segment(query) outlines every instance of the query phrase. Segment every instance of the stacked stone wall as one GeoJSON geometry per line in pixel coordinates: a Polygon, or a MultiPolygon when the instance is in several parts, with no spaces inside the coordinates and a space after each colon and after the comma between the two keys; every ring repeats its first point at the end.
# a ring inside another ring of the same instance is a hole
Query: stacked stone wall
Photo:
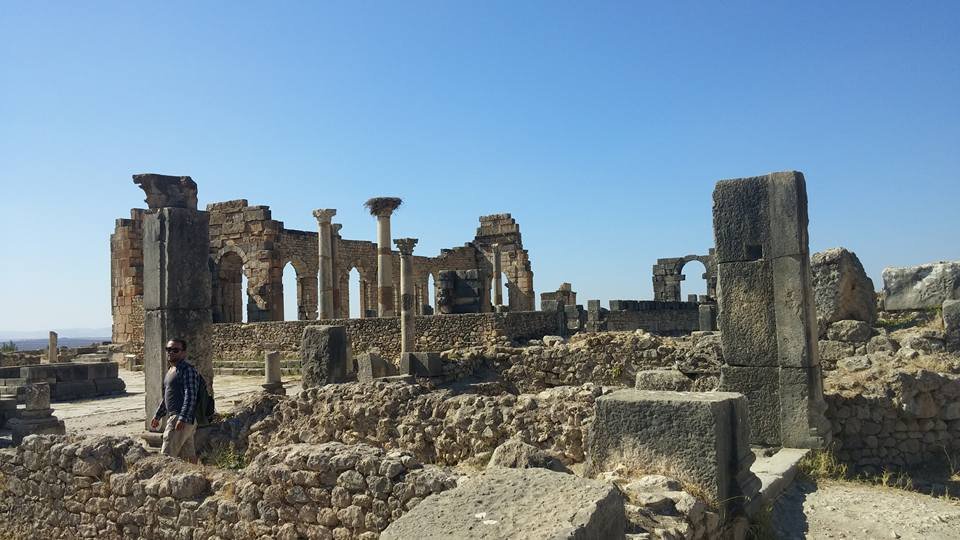
{"type": "Polygon", "coordinates": [[[833,387],[825,396],[828,406],[827,415],[832,424],[835,450],[840,460],[853,466],[856,470],[876,473],[885,469],[901,470],[929,464],[947,462],[960,463],[960,375],[945,374],[924,370],[910,372],[900,371],[881,375],[873,367],[852,375],[830,377],[827,382],[833,387]],[[864,380],[871,380],[865,387],[864,380]]]}
{"type": "MultiPolygon", "coordinates": [[[[285,358],[299,358],[299,350],[304,327],[312,325],[338,325],[346,327],[353,354],[357,355],[377,348],[384,357],[398,361],[400,353],[400,329],[399,318],[383,318],[214,324],[212,335],[214,359],[260,361],[264,350],[279,350],[285,358]]],[[[559,333],[559,320],[555,313],[534,312],[422,316],[416,318],[417,351],[438,351],[456,348],[485,345],[503,340],[526,340],[559,333]]]]}
{"type": "Polygon", "coordinates": [[[144,313],[142,300],[143,290],[143,270],[142,233],[143,221],[146,211],[139,209],[131,209],[131,219],[116,219],[115,230],[110,238],[111,250],[111,303],[113,324],[112,329],[112,342],[125,345],[127,354],[136,354],[138,359],[142,359],[144,313]]]}
{"type": "Polygon", "coordinates": [[[674,336],[687,334],[700,329],[699,322],[699,304],[691,302],[671,302],[643,301],[637,302],[636,309],[624,310],[611,310],[603,315],[602,320],[605,324],[605,329],[609,331],[627,331],[640,329],[657,334],[674,336]]]}
{"type": "Polygon", "coordinates": [[[313,446],[295,444],[272,448],[256,456],[246,468],[237,471],[200,468],[166,456],[149,457],[134,439],[114,437],[77,439],[60,436],[30,436],[14,451],[0,455],[0,520],[5,524],[4,533],[16,538],[40,536],[47,538],[187,538],[196,539],[221,538],[377,538],[380,531],[428,496],[456,486],[456,476],[436,467],[423,467],[409,453],[385,451],[365,445],[344,445],[336,442],[313,446]]]}
{"type": "Polygon", "coordinates": [[[334,441],[350,444],[364,444],[410,452],[425,463],[454,465],[478,456],[487,457],[498,446],[512,437],[517,437],[554,454],[567,463],[584,461],[584,436],[593,416],[594,400],[605,391],[598,385],[554,388],[537,394],[516,395],[501,393],[494,395],[456,394],[448,390],[431,391],[427,386],[399,383],[373,382],[327,385],[305,391],[296,398],[279,402],[272,415],[253,425],[248,441],[247,456],[256,456],[270,449],[294,443],[319,444],[334,441]]]}

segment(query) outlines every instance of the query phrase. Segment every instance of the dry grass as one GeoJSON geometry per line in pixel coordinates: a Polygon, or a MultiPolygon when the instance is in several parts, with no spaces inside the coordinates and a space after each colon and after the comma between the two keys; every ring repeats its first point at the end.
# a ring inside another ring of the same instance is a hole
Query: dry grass
{"type": "Polygon", "coordinates": [[[601,472],[612,472],[625,479],[633,479],[648,475],[662,475],[675,479],[680,483],[683,490],[700,500],[712,511],[717,511],[719,503],[713,493],[694,479],[692,474],[678,467],[676,463],[665,456],[653,454],[634,444],[625,443],[618,452],[610,456],[601,463],[591,463],[587,474],[595,476],[601,472]]]}

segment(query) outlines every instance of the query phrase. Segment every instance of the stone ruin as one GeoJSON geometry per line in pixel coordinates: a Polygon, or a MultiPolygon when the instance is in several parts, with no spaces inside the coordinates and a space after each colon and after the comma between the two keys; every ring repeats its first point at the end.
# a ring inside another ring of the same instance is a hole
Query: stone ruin
{"type": "MultiPolygon", "coordinates": [[[[496,289],[484,300],[484,282],[464,293],[482,312],[432,317],[418,316],[420,262],[413,238],[391,239],[382,218],[399,204],[395,198],[370,204],[378,218],[377,262],[399,269],[369,300],[384,317],[252,323],[267,367],[263,394],[243,403],[231,417],[208,428],[202,450],[226,444],[246,461],[239,470],[200,468],[163,457],[152,457],[132,438],[27,436],[14,454],[0,454],[0,513],[12,534],[44,534],[49,537],[160,538],[181,534],[196,538],[499,538],[523,535],[541,538],[744,538],[748,519],[789,484],[805,451],[834,443],[840,457],[858,466],[917,464],[944,446],[960,450],[960,375],[878,371],[927,351],[949,350],[960,319],[960,303],[947,278],[928,279],[940,302],[943,332],[877,329],[881,319],[869,305],[853,254],[809,255],[805,179],[797,171],[719,182],[714,193],[715,248],[705,265],[716,281],[704,299],[686,302],[660,296],[650,303],[615,299],[607,310],[588,300],[585,318],[571,285],[542,296],[552,311],[497,310],[496,289]],[[296,396],[277,395],[279,352],[296,340],[304,389],[296,396]],[[856,374],[878,369],[877,388],[849,396],[856,374]],[[677,310],[675,336],[662,317],[640,318],[667,309],[677,310]],[[609,326],[658,323],[659,336],[637,327],[614,331],[609,326]],[[830,393],[824,398],[824,369],[829,375],[830,393]],[[294,337],[275,341],[273,331],[294,337]]],[[[209,371],[207,350],[227,346],[212,328],[217,305],[190,304],[186,291],[198,290],[214,299],[218,269],[210,276],[212,213],[189,207],[196,185],[179,177],[147,182],[157,200],[185,202],[144,211],[139,231],[144,261],[142,295],[148,352],[176,332],[207,340],[194,361],[209,371]],[[172,251],[186,253],[182,269],[168,263],[172,251]]],[[[318,210],[317,310],[338,312],[337,262],[347,244],[338,239],[332,210],[318,210]]],[[[500,240],[520,239],[514,223],[500,215],[480,227],[500,240]]],[[[660,259],[664,277],[681,275],[682,259],[660,259]]],[[[462,268],[465,280],[487,276],[478,268],[462,268]]],[[[148,355],[146,371],[155,384],[155,357],[148,355]]],[[[897,286],[886,296],[897,306],[897,286]]]]}

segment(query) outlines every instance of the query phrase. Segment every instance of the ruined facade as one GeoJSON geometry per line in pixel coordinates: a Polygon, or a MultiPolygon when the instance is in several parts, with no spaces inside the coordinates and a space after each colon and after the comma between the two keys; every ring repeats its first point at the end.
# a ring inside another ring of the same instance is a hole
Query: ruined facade
{"type": "Polygon", "coordinates": [[[654,297],[655,301],[670,302],[681,302],[681,283],[686,277],[682,272],[686,264],[692,261],[700,261],[707,271],[701,277],[706,280],[708,301],[715,301],[716,297],[717,275],[717,269],[715,255],[715,251],[712,247],[707,255],[687,255],[683,257],[667,258],[658,259],[656,264],[652,267],[654,297]]]}
{"type": "MultiPolygon", "coordinates": [[[[269,206],[248,204],[246,199],[208,204],[210,252],[209,263],[212,279],[211,307],[214,323],[242,323],[245,309],[248,322],[281,321],[284,316],[283,269],[290,263],[296,272],[298,320],[317,320],[319,312],[319,233],[285,228],[282,221],[273,219],[269,206]],[[247,284],[246,290],[241,290],[244,276],[247,284]]],[[[534,310],[533,277],[528,252],[523,248],[519,226],[509,213],[482,216],[474,240],[456,248],[443,249],[437,257],[413,256],[412,294],[417,315],[425,314],[436,301],[428,291],[429,278],[439,284],[441,270],[476,271],[481,282],[480,312],[493,312],[494,254],[499,255],[499,266],[506,278],[507,302],[512,311],[534,310]]],[[[113,310],[113,342],[126,345],[128,352],[142,356],[143,332],[143,268],[142,237],[144,210],[134,208],[129,219],[119,219],[111,236],[111,294],[113,310]]],[[[376,242],[342,238],[340,224],[332,223],[333,318],[350,318],[350,272],[355,269],[359,275],[359,305],[361,317],[376,316],[378,301],[378,255],[376,242]]],[[[400,254],[392,249],[390,253],[393,305],[400,306],[400,254]]]]}

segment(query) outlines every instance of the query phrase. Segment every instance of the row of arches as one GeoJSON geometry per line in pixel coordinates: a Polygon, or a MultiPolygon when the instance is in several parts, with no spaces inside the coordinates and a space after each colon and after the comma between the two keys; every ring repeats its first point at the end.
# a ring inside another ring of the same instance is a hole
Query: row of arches
{"type": "MultiPolygon", "coordinates": [[[[213,264],[213,308],[214,322],[251,322],[267,320],[303,320],[312,318],[308,307],[312,298],[315,306],[316,290],[316,276],[307,273],[305,265],[300,269],[293,259],[281,265],[279,280],[273,280],[273,290],[268,293],[271,315],[263,316],[268,306],[257,290],[251,290],[250,283],[256,272],[239,251],[229,251],[221,255],[219,262],[213,264]]],[[[362,275],[358,267],[351,267],[347,276],[346,290],[342,292],[341,300],[348,304],[349,318],[359,318],[363,316],[362,309],[376,309],[376,300],[374,291],[369,290],[372,280],[362,275]]],[[[436,310],[436,293],[435,279],[432,273],[426,273],[426,283],[418,284],[418,301],[436,310]]],[[[506,285],[507,279],[504,273],[502,280],[506,285]]]]}

